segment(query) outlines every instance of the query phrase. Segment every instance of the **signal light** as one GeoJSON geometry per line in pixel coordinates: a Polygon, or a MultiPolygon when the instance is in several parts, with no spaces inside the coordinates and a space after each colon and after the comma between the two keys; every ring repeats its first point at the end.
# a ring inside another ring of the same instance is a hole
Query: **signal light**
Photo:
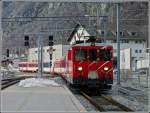
{"type": "Polygon", "coordinates": [[[52,60],[52,54],[50,54],[50,60],[52,60]]]}
{"type": "Polygon", "coordinates": [[[24,41],[24,46],[29,46],[29,36],[26,35],[24,38],[25,42],[24,41]]]}
{"type": "Polygon", "coordinates": [[[51,40],[49,43],[49,46],[53,46],[53,42],[51,40]]]}
{"type": "Polygon", "coordinates": [[[25,46],[29,46],[29,42],[25,42],[24,45],[25,46]]]}
{"type": "Polygon", "coordinates": [[[24,36],[25,40],[29,40],[29,36],[25,36],[25,38],[24,36]]]}
{"type": "Polygon", "coordinates": [[[53,44],[53,36],[51,34],[49,37],[49,41],[48,45],[51,46],[53,46],[54,42],[53,44]]]}
{"type": "Polygon", "coordinates": [[[9,57],[9,49],[7,49],[6,52],[6,56],[9,57]]]}
{"type": "Polygon", "coordinates": [[[51,34],[49,37],[49,41],[53,41],[53,36],[51,34]]]}
{"type": "Polygon", "coordinates": [[[50,68],[52,66],[52,62],[50,60],[50,68]]]}

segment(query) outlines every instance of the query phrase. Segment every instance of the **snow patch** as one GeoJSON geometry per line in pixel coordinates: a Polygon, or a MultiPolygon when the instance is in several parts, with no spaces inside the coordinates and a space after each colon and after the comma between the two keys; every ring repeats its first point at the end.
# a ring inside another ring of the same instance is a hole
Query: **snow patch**
{"type": "Polygon", "coordinates": [[[40,78],[28,78],[24,80],[22,80],[19,82],[19,86],[24,87],[34,87],[38,86],[39,87],[52,86],[61,86],[54,81],[55,80],[51,80],[40,78]]]}

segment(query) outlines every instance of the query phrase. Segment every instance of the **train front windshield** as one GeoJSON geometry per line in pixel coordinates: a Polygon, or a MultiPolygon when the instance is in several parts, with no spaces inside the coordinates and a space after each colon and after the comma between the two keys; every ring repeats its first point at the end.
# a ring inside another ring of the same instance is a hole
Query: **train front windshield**
{"type": "Polygon", "coordinates": [[[112,56],[111,54],[111,50],[107,49],[77,49],[76,48],[74,57],[75,61],[87,61],[85,60],[92,61],[110,61],[112,56]]]}
{"type": "Polygon", "coordinates": [[[76,61],[80,61],[87,60],[87,49],[76,49],[75,52],[74,58],[76,61]]]}

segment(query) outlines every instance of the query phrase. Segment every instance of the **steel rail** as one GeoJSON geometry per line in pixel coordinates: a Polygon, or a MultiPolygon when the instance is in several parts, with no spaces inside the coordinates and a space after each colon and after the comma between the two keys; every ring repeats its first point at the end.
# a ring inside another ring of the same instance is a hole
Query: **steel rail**
{"type": "Polygon", "coordinates": [[[31,78],[29,77],[21,76],[23,77],[20,77],[9,79],[2,80],[1,86],[1,90],[2,90],[17,83],[21,80],[25,79],[26,78],[31,78]]]}
{"type": "Polygon", "coordinates": [[[81,91],[81,94],[93,105],[100,111],[105,111],[105,109],[96,102],[89,96],[85,93],[81,91]]]}
{"type": "MultiPolygon", "coordinates": [[[[102,95],[98,98],[106,100],[109,104],[110,102],[110,105],[113,105],[120,109],[122,111],[129,112],[133,112],[133,110],[129,108],[124,105],[123,105],[120,103],[119,103],[113,99],[109,96],[102,95]]],[[[95,98],[88,95],[82,91],[81,90],[81,94],[93,105],[100,111],[104,112],[107,111],[103,106],[99,104],[100,102],[101,101],[97,101],[93,99],[95,98]]]]}
{"type": "Polygon", "coordinates": [[[1,91],[2,90],[6,88],[19,82],[21,80],[15,80],[13,81],[2,83],[1,91]]]}
{"type": "Polygon", "coordinates": [[[133,110],[121,104],[113,99],[109,96],[102,95],[100,96],[104,98],[104,99],[108,101],[114,105],[118,106],[119,108],[125,111],[130,112],[128,111],[133,112],[133,110]]]}

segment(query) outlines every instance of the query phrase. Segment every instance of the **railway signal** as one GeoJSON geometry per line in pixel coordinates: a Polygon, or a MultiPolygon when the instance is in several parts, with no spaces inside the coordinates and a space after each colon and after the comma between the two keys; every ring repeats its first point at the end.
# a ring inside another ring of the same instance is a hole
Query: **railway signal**
{"type": "Polygon", "coordinates": [[[9,49],[6,49],[6,56],[9,57],[9,49]]]}
{"type": "Polygon", "coordinates": [[[52,60],[52,54],[50,54],[50,60],[52,60]]]}
{"type": "Polygon", "coordinates": [[[24,38],[24,42],[25,40],[24,45],[25,46],[29,46],[29,36],[26,35],[24,38]]]}
{"type": "Polygon", "coordinates": [[[53,49],[53,43],[54,45],[53,40],[53,36],[51,34],[49,37],[49,44],[50,48],[49,49],[50,61],[50,68],[52,65],[52,61],[53,49]]]}
{"type": "Polygon", "coordinates": [[[49,43],[49,46],[53,46],[53,42],[51,40],[49,43]]]}
{"type": "Polygon", "coordinates": [[[52,61],[50,61],[50,68],[52,65],[52,61]]]}
{"type": "Polygon", "coordinates": [[[49,37],[49,46],[53,46],[53,36],[51,34],[49,37]]]}

